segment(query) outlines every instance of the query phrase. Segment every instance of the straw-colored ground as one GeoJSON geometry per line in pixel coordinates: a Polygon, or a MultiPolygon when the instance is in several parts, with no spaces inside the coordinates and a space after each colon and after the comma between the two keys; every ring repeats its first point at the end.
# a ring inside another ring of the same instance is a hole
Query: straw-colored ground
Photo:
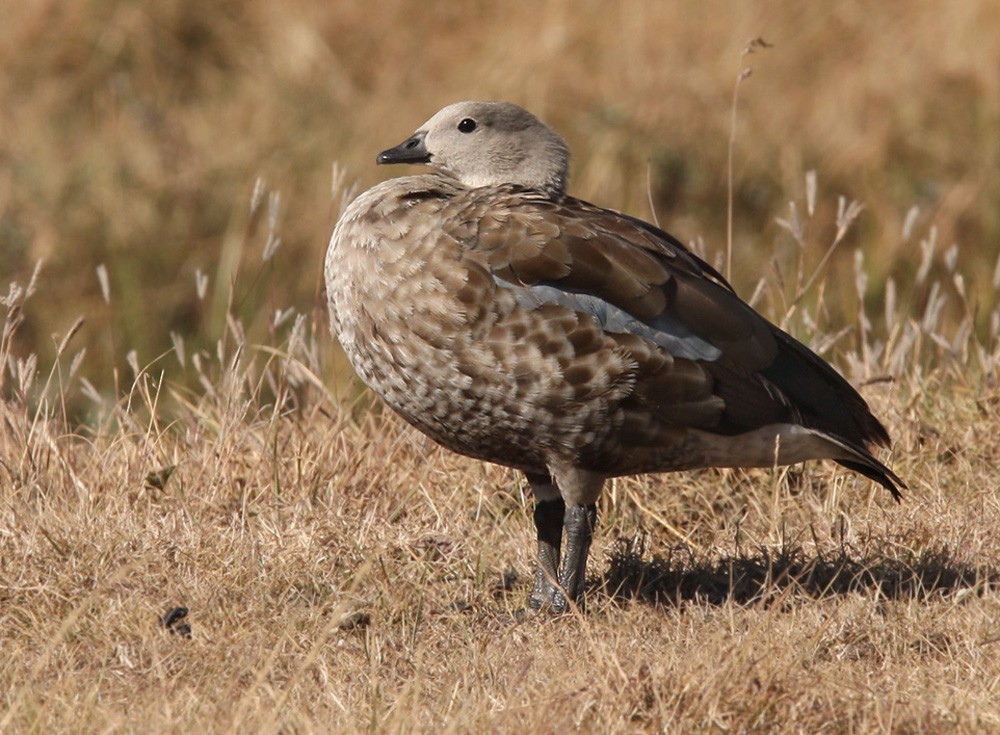
{"type": "Polygon", "coordinates": [[[0,732],[569,732],[1000,732],[1000,438],[998,256],[1000,236],[1000,8],[994,2],[833,4],[821,12],[798,3],[623,3],[250,2],[235,6],[174,0],[152,4],[38,0],[12,5],[0,32],[0,732]],[[870,401],[896,441],[887,461],[911,485],[901,505],[871,484],[825,463],[775,470],[719,470],[617,480],[603,497],[585,614],[522,619],[532,566],[531,499],[513,472],[449,455],[380,409],[352,378],[326,328],[319,272],[325,240],[350,185],[378,180],[372,159],[447,102],[464,97],[509,98],[527,105],[564,132],[577,154],[573,192],[660,222],[720,263],[725,255],[727,159],[734,82],[741,64],[755,69],[740,85],[734,153],[734,283],[763,311],[837,364],[870,401]],[[740,50],[755,35],[775,45],[741,59],[740,50]],[[175,606],[189,611],[168,629],[160,619],[175,606]]]}
{"type": "MultiPolygon", "coordinates": [[[[897,438],[893,464],[912,486],[899,506],[882,491],[825,465],[790,471],[718,471],[617,481],[604,499],[587,614],[517,622],[532,570],[530,506],[513,474],[444,453],[395,420],[359,409],[356,421],[340,403],[307,390],[303,409],[287,394],[284,415],[251,406],[266,355],[254,369],[244,360],[217,380],[218,396],[198,399],[170,422],[154,418],[155,385],[144,377],[92,435],[71,434],[14,400],[4,404],[0,432],[0,566],[3,732],[206,731],[280,732],[377,731],[587,731],[978,732],[1000,729],[1000,603],[997,590],[1000,513],[995,467],[999,453],[995,393],[926,378],[867,390],[897,438]],[[165,630],[157,620],[173,606],[189,607],[190,638],[165,630]]],[[[277,359],[269,368],[280,393],[289,390],[277,359]]]]}

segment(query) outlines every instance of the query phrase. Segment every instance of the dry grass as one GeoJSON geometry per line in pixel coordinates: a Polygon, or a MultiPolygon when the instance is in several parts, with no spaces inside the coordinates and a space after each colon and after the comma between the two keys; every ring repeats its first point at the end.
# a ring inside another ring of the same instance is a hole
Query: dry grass
{"type": "Polygon", "coordinates": [[[594,551],[587,615],[519,621],[532,570],[530,504],[513,474],[445,453],[391,417],[356,406],[317,387],[310,340],[297,337],[264,350],[237,343],[222,348],[210,383],[168,422],[156,405],[170,389],[143,372],[117,404],[103,405],[90,433],[67,433],[51,409],[63,395],[56,370],[47,390],[35,389],[42,411],[20,398],[3,403],[0,424],[0,615],[2,731],[202,731],[289,732],[368,731],[622,730],[808,732],[977,732],[1000,729],[1000,603],[997,595],[1000,506],[995,490],[998,441],[995,391],[938,383],[942,370],[867,389],[897,440],[893,464],[912,486],[903,505],[893,504],[880,489],[825,464],[774,472],[713,471],[615,481],[603,501],[601,530],[594,551]],[[169,632],[158,621],[171,607],[187,606],[191,637],[169,632]]]}
{"type": "MultiPolygon", "coordinates": [[[[519,615],[533,568],[530,507],[522,482],[508,471],[451,455],[368,404],[366,396],[328,364],[331,345],[324,328],[301,315],[265,346],[249,343],[238,315],[232,313],[214,349],[189,353],[179,339],[171,356],[191,375],[174,385],[132,359],[134,374],[117,400],[106,399],[78,376],[84,358],[74,357],[66,334],[48,374],[17,354],[18,330],[45,286],[44,277],[8,292],[0,357],[0,501],[1,731],[458,731],[505,730],[847,732],[977,732],[1000,729],[999,499],[995,489],[999,441],[995,378],[1000,348],[959,325],[946,330],[934,312],[911,315],[897,303],[887,341],[866,329],[862,311],[854,328],[866,338],[846,362],[856,382],[873,375],[864,390],[896,438],[893,466],[912,486],[901,506],[879,488],[824,463],[772,471],[711,471],[613,481],[604,497],[586,615],[523,620],[519,615]],[[90,404],[88,424],[71,428],[64,411],[75,399],[90,404]],[[177,605],[190,611],[171,631],[159,620],[177,605]]],[[[796,305],[784,314],[799,333],[809,334],[809,311],[796,305]]],[[[781,302],[766,285],[762,301],[781,302]]],[[[833,341],[817,330],[817,347],[833,341]]]]}
{"type": "Polygon", "coordinates": [[[478,3],[478,20],[443,3],[345,3],[242,4],[240,13],[182,0],[150,4],[40,1],[16,4],[0,29],[0,252],[4,265],[0,340],[0,732],[665,731],[669,732],[1000,732],[1000,541],[997,251],[998,147],[1000,40],[996,5],[985,0],[942,11],[934,4],[839,5],[821,14],[790,2],[752,11],[725,5],[548,2],[524,7],[478,3]],[[647,190],[662,223],[685,238],[705,237],[707,258],[722,259],[729,106],[742,43],[759,34],[777,46],[750,59],[757,71],[741,90],[736,143],[734,281],[759,308],[840,365],[884,418],[895,440],[891,464],[912,486],[900,506],[868,483],[823,463],[771,471],[710,471],[614,481],[603,498],[586,615],[521,620],[533,565],[530,499],[514,474],[447,454],[369,403],[331,346],[319,282],[323,242],[351,179],[375,180],[370,158],[448,100],[477,96],[515,99],[564,130],[578,154],[574,191],[648,217],[647,190]],[[176,606],[187,606],[190,637],[159,622],[176,606]],[[329,186],[329,165],[336,157],[351,174],[329,186]]]}

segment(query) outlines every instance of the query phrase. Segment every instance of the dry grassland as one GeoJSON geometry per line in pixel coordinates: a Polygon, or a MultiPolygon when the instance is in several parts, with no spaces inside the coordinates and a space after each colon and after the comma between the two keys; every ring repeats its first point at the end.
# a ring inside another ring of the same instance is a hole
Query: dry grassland
{"type": "MultiPolygon", "coordinates": [[[[0,424],[0,577],[2,732],[91,732],[565,731],[976,732],[1000,729],[1000,599],[997,594],[1000,514],[995,468],[999,451],[995,390],[917,371],[865,389],[897,438],[893,464],[912,486],[901,506],[878,488],[823,463],[781,471],[713,471],[615,481],[604,499],[586,615],[519,620],[532,569],[530,503],[513,474],[445,453],[397,421],[316,388],[305,340],[268,349],[232,345],[201,395],[173,395],[181,407],[168,422],[157,407],[173,389],[144,373],[90,431],[67,432],[62,422],[16,398],[3,403],[0,424]],[[189,607],[190,638],[157,622],[173,606],[189,607]],[[261,400],[268,385],[278,401],[261,400]]],[[[62,389],[55,371],[44,408],[57,415],[62,389]]]]}
{"type": "Polygon", "coordinates": [[[325,2],[206,4],[175,0],[152,4],[37,1],[16,4],[0,31],[0,655],[0,732],[879,732],[1000,732],[1000,438],[998,252],[1000,237],[1000,8],[993,2],[836,4],[819,14],[795,2],[752,5],[546,2],[535,5],[325,2]],[[353,380],[328,334],[319,279],[324,240],[353,181],[374,182],[373,153],[399,140],[443,103],[463,97],[509,98],[533,108],[566,134],[577,154],[573,192],[659,221],[717,262],[724,253],[726,169],[731,97],[743,42],[759,34],[776,46],[751,58],[756,73],[741,85],[736,144],[734,281],[743,295],[839,366],[867,397],[894,437],[891,465],[911,486],[900,505],[870,483],[823,462],[776,470],[718,470],[616,480],[603,497],[585,614],[523,619],[533,567],[531,499],[514,473],[445,453],[380,409],[353,380]],[[189,611],[168,628],[161,618],[175,606],[189,611]],[[343,164],[330,192],[330,164],[343,164]]]}

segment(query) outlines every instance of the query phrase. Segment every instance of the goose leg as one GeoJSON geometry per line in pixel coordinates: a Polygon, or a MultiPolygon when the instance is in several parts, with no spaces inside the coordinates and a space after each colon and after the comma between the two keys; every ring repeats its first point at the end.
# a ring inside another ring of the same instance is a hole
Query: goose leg
{"type": "Polygon", "coordinates": [[[582,605],[587,560],[597,516],[596,502],[586,505],[578,504],[566,506],[563,522],[563,531],[566,537],[565,552],[562,559],[562,565],[558,579],[558,586],[552,599],[551,607],[553,612],[560,613],[567,610],[570,602],[582,605]]]}
{"type": "Polygon", "coordinates": [[[533,589],[529,599],[529,607],[533,610],[548,608],[554,613],[564,613],[572,604],[582,604],[586,565],[597,515],[596,503],[606,478],[602,475],[569,464],[551,463],[550,467],[551,475],[526,475],[536,499],[535,516],[538,544],[538,565],[533,589]]]}
{"type": "Polygon", "coordinates": [[[560,497],[552,500],[536,500],[534,511],[538,548],[538,561],[533,588],[529,598],[529,609],[536,611],[548,606],[552,606],[558,592],[558,569],[565,510],[565,503],[560,497]]]}

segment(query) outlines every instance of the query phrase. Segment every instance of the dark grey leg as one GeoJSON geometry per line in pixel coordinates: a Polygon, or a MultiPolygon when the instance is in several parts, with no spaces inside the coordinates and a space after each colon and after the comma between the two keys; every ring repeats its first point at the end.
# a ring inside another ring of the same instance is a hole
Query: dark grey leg
{"type": "Polygon", "coordinates": [[[538,562],[533,589],[529,598],[529,608],[536,611],[552,605],[558,592],[557,584],[559,579],[557,570],[559,563],[565,511],[565,502],[560,498],[552,500],[535,500],[534,517],[537,532],[538,552],[538,562]]]}
{"type": "Polygon", "coordinates": [[[558,580],[559,584],[552,599],[552,612],[561,613],[567,609],[570,601],[582,606],[587,558],[597,517],[597,508],[595,503],[587,505],[571,505],[565,508],[563,528],[566,538],[566,545],[558,580]]]}

